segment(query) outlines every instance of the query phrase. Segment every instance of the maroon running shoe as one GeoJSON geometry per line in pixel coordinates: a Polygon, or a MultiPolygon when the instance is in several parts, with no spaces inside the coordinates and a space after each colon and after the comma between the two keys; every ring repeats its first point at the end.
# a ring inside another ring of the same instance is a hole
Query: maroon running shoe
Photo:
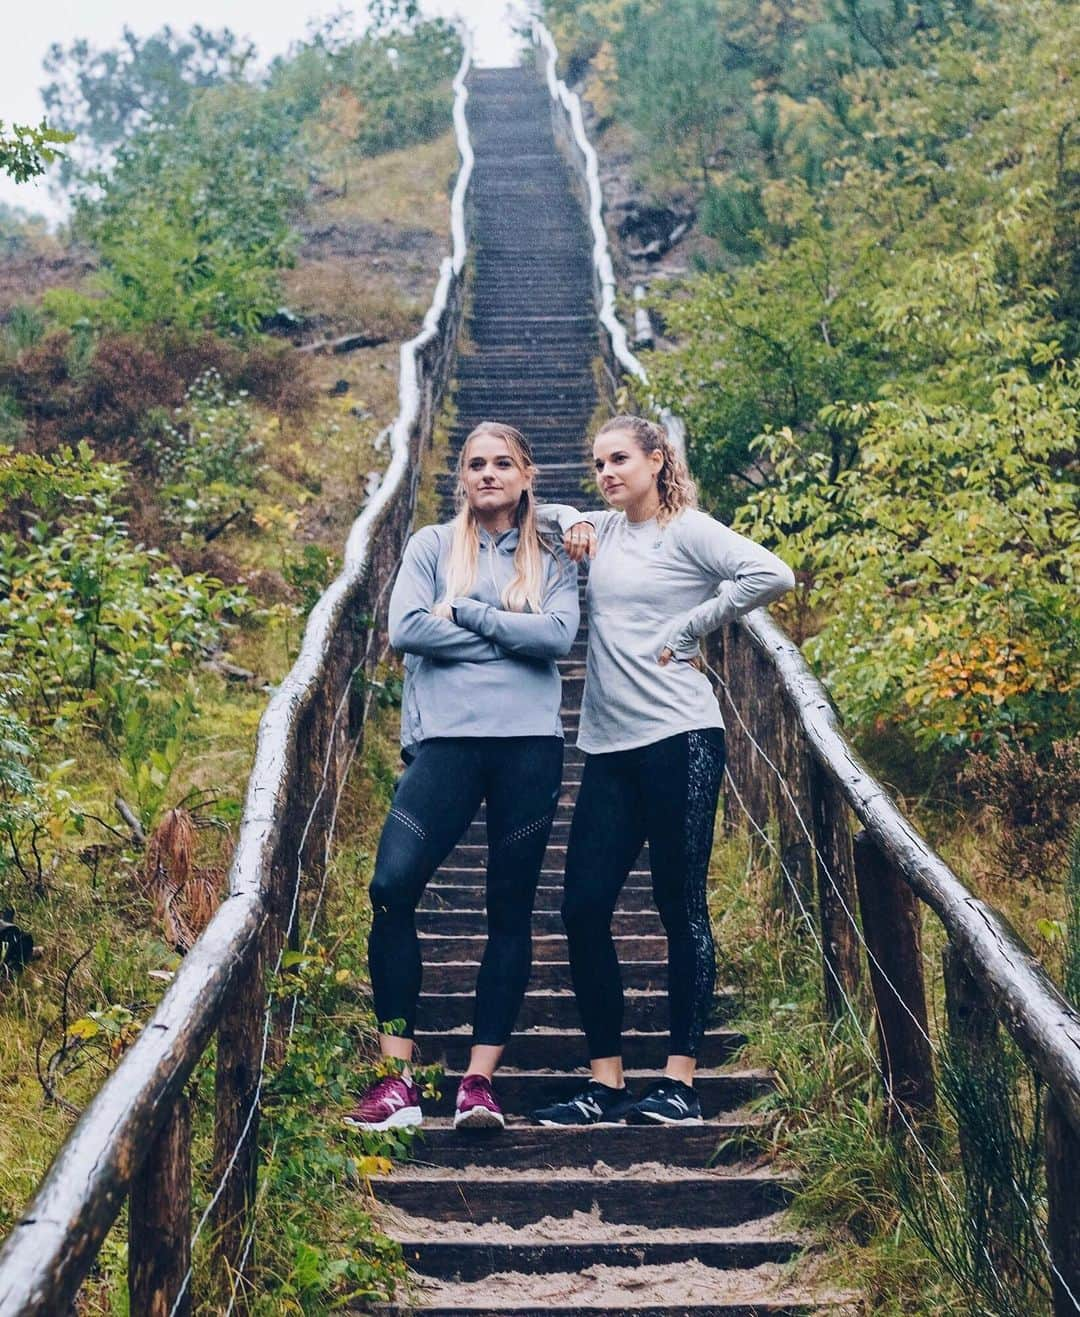
{"type": "Polygon", "coordinates": [[[381,1130],[421,1126],[423,1122],[419,1091],[411,1081],[399,1076],[386,1076],[374,1084],[362,1095],[354,1108],[342,1117],[343,1123],[349,1127],[371,1130],[381,1130]]]}
{"type": "Polygon", "coordinates": [[[454,1128],[505,1128],[505,1117],[493,1093],[490,1080],[485,1076],[477,1074],[469,1074],[464,1076],[460,1083],[457,1096],[454,1128]]]}

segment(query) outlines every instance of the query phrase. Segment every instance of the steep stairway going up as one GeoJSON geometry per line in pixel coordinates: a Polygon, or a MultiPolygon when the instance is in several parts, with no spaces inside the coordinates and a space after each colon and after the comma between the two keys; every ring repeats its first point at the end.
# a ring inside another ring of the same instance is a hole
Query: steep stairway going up
{"type": "MultiPolygon", "coordinates": [[[[524,1007],[495,1086],[512,1123],[497,1134],[455,1133],[450,1122],[457,1082],[468,1057],[472,993],[484,938],[485,833],[482,813],[426,890],[419,919],[426,968],[417,1039],[423,1062],[446,1062],[442,1101],[431,1111],[413,1161],[376,1186],[390,1229],[417,1276],[415,1309],[426,1313],[557,1314],[604,1312],[724,1314],[809,1313],[820,1308],[779,1273],[801,1244],[781,1220],[791,1183],[767,1167],[737,1163],[734,1138],[748,1123],[742,1105],[771,1084],[768,1074],[732,1068],[727,1059],[742,1039],[719,1023],[709,1032],[697,1083],[706,1117],[705,1126],[554,1130],[533,1128],[522,1117],[532,1107],[579,1090],[587,1073],[558,912],[570,816],[584,761],[574,746],[584,670],[586,623],[562,669],[567,746],[562,794],[540,882],[534,926],[534,971],[524,1007]]],[[[451,464],[465,435],[481,420],[509,421],[529,437],[542,470],[538,488],[541,499],[588,500],[585,431],[597,401],[592,371],[599,348],[588,235],[568,169],[554,143],[547,91],[529,69],[474,70],[467,113],[475,151],[473,243],[475,270],[466,352],[457,359],[451,464]]],[[[627,993],[626,1058],[632,1088],[656,1077],[666,1055],[666,942],[649,890],[647,858],[641,857],[618,906],[616,933],[627,993]]],[[[451,515],[452,474],[438,475],[444,517],[451,515]]]]}

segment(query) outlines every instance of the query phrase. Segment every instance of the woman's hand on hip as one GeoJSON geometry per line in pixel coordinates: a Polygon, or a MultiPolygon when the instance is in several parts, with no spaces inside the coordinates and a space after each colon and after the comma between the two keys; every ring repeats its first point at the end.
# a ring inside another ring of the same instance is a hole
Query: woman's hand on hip
{"type": "Polygon", "coordinates": [[[591,558],[595,557],[597,546],[597,538],[595,529],[589,521],[580,521],[572,526],[564,535],[564,548],[573,562],[579,563],[587,557],[591,558]]]}

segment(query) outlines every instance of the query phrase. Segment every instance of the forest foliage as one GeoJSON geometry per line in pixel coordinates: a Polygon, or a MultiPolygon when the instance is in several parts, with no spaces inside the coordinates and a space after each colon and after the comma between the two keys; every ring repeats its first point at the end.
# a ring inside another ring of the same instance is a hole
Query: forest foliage
{"type": "MultiPolygon", "coordinates": [[[[117,49],[95,49],[83,40],[51,48],[46,62],[50,141],[77,139],[63,169],[75,202],[70,235],[93,258],[90,276],[10,309],[0,330],[0,668],[8,694],[0,711],[0,896],[20,908],[80,836],[99,791],[77,787],[82,749],[132,765],[128,792],[138,796],[136,761],[174,741],[192,696],[191,674],[227,647],[227,633],[258,618],[261,609],[234,574],[220,580],[210,545],[262,479],[260,434],[282,417],[302,414],[311,394],[299,361],[265,335],[268,320],[283,304],[281,273],[295,257],[298,227],[311,189],[332,190],[337,166],[326,137],[337,135],[337,157],[361,158],[443,133],[449,120],[448,85],[462,53],[458,34],[442,20],[422,21],[408,4],[375,5],[366,26],[341,12],[260,72],[250,45],[229,32],[163,30],[145,39],[127,30],[117,49]]],[[[159,789],[134,802],[148,828],[167,798],[159,789]]],[[[310,545],[298,578],[326,572],[326,558],[310,545]]],[[[31,227],[13,210],[8,216],[12,252],[31,227]]]]}
{"type": "Polygon", "coordinates": [[[55,161],[63,158],[63,147],[73,139],[73,134],[53,128],[44,120],[38,125],[13,123],[8,126],[0,119],[0,172],[8,174],[17,184],[42,176],[55,161]]]}
{"type": "Polygon", "coordinates": [[[687,418],[693,463],[713,509],[779,549],[798,571],[816,624],[806,647],[856,732],[892,733],[928,766],[953,766],[967,750],[1022,745],[1043,751],[1080,728],[1080,629],[1076,600],[1080,555],[1076,354],[1080,344],[1080,126],[1076,113],[1080,42],[1076,6],[1063,0],[900,2],[889,0],[688,0],[570,5],[557,0],[547,7],[572,71],[586,77],[600,107],[633,130],[644,184],[690,194],[705,243],[686,277],[654,286],[654,305],[674,349],[645,355],[654,396],[687,418]]]}
{"type": "MultiPolygon", "coordinates": [[[[1080,24],[1069,0],[634,0],[550,1],[545,8],[571,77],[587,93],[599,132],[612,131],[609,167],[632,159],[640,191],[696,218],[692,238],[669,252],[649,285],[664,344],[642,356],[651,381],[632,400],[667,405],[688,421],[691,460],[711,510],[780,552],[800,576],[788,620],[881,780],[919,798],[917,815],[974,891],[1008,913],[1075,999],[1080,841],[1080,412],[1080,24]]],[[[771,1151],[799,1170],[793,1211],[827,1240],[830,1275],[875,1311],[1048,1313],[1042,1084],[1004,1036],[968,1049],[945,1028],[939,923],[922,922],[939,1106],[930,1155],[913,1139],[881,1139],[874,1044],[868,1033],[822,1022],[820,953],[721,842],[713,877],[716,931],[750,1003],[748,1059],[777,1073],[777,1091],[762,1103],[771,1151]]]]}
{"type": "MultiPolygon", "coordinates": [[[[307,614],[333,573],[336,536],[361,502],[372,442],[396,397],[384,354],[314,360],[293,347],[359,315],[408,327],[419,318],[412,285],[438,260],[439,196],[448,176],[451,79],[461,60],[461,38],[448,22],[422,19],[410,0],[376,0],[360,18],[341,11],[268,65],[229,30],[125,34],[114,49],[78,40],[52,47],[46,60],[48,135],[0,128],[0,168],[31,173],[52,162],[73,203],[70,225],[55,236],[16,208],[0,207],[3,288],[0,309],[0,910],[32,935],[39,952],[31,965],[0,968],[4,1071],[10,1078],[0,1160],[0,1227],[22,1207],[77,1111],[137,1035],[183,955],[220,902],[256,726],[269,687],[292,661],[307,614]],[[394,211],[345,194],[350,181],[391,179],[389,203],[403,207],[402,175],[435,200],[409,222],[412,263],[401,287],[347,268],[348,249],[398,241],[394,211]],[[353,280],[351,300],[322,291],[335,280],[353,280]]],[[[318,1218],[329,1183],[369,1173],[371,1160],[327,1136],[325,1103],[339,1103],[366,1038],[356,1022],[332,1035],[298,1034],[306,1096],[273,1108],[289,1125],[290,1156],[265,1174],[277,1186],[272,1310],[315,1311],[350,1294],[388,1294],[401,1272],[400,1251],[378,1235],[367,1212],[342,1213],[353,1233],[318,1218]]],[[[112,1233],[85,1296],[88,1312],[122,1291],[122,1231],[112,1233]]],[[[348,973],[327,960],[326,971],[339,991],[348,973]]]]}

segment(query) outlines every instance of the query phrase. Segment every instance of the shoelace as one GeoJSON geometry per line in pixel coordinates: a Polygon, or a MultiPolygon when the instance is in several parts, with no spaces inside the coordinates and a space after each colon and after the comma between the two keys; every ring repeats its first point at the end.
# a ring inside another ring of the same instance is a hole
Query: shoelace
{"type": "Polygon", "coordinates": [[[475,1076],[468,1076],[462,1082],[460,1086],[460,1091],[462,1095],[473,1096],[479,1091],[482,1095],[486,1096],[491,1085],[483,1077],[475,1076]]]}
{"type": "Polygon", "coordinates": [[[602,1114],[603,1106],[596,1091],[591,1085],[571,1100],[573,1105],[577,1106],[584,1114],[602,1114]]]}

